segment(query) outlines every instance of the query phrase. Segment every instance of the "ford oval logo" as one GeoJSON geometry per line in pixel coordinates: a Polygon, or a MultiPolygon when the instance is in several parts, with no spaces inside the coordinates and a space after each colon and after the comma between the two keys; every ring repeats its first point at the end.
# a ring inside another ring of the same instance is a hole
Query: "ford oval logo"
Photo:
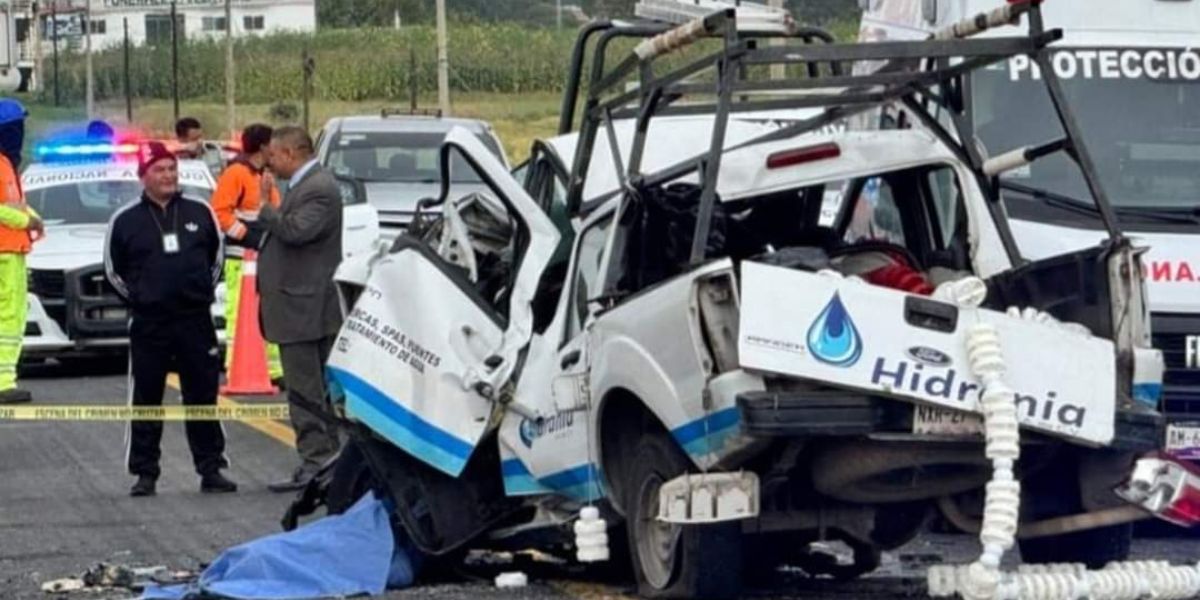
{"type": "Polygon", "coordinates": [[[907,353],[910,358],[926,365],[943,367],[948,366],[952,363],[952,359],[946,354],[938,350],[929,347],[921,346],[915,346],[908,349],[907,353]]]}

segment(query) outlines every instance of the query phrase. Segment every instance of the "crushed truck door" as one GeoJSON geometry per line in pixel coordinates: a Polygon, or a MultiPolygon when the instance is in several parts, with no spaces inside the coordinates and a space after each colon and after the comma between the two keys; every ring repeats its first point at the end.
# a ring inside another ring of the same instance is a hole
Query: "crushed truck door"
{"type": "Polygon", "coordinates": [[[989,309],[961,307],[849,279],[747,262],[743,266],[739,354],[743,367],[911,401],[927,406],[979,413],[979,385],[969,372],[965,338],[974,323],[987,322],[998,329],[1007,365],[1007,382],[1016,392],[1015,400],[1022,425],[1088,445],[1109,445],[1114,437],[1117,373],[1114,346],[1109,340],[1027,320],[989,309]]]}
{"type": "MultiPolygon", "coordinates": [[[[460,475],[480,439],[498,421],[497,400],[507,391],[532,333],[531,303],[538,283],[559,238],[558,231],[498,161],[472,134],[457,128],[448,133],[441,155],[443,178],[442,200],[450,198],[448,176],[451,155],[458,152],[478,173],[504,208],[512,225],[512,262],[507,279],[493,297],[485,297],[467,269],[450,256],[439,255],[431,246],[412,238],[400,238],[390,253],[373,264],[364,291],[350,311],[327,364],[334,396],[344,401],[346,415],[417,458],[450,475],[460,475]]],[[[455,252],[474,252],[460,247],[455,252]]]]}

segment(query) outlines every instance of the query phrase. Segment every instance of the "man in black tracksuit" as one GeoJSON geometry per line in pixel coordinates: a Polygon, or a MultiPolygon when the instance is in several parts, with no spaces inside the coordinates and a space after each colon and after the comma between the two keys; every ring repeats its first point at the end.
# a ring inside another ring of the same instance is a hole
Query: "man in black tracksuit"
{"type": "MultiPolygon", "coordinates": [[[[214,214],[206,202],[185,197],[179,192],[177,161],[163,144],[152,142],[140,152],[138,172],[145,189],[141,199],[116,211],[110,222],[106,240],[105,263],[108,280],[131,308],[130,345],[132,375],[131,402],[137,406],[161,406],[168,371],[178,370],[184,406],[216,406],[221,365],[215,329],[210,311],[222,266],[222,240],[214,214]]],[[[219,472],[229,464],[224,455],[225,439],[220,423],[213,421],[187,421],[185,430],[196,468],[201,477],[202,493],[236,492],[237,486],[219,472]]],[[[128,470],[139,479],[130,491],[133,496],[154,496],[160,471],[160,442],[163,428],[162,421],[132,421],[128,438],[128,470]]]]}

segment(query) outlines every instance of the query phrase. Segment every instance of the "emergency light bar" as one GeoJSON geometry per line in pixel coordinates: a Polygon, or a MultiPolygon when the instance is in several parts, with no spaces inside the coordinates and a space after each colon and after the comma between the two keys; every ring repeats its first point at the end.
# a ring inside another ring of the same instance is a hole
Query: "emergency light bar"
{"type": "Polygon", "coordinates": [[[737,30],[741,32],[756,33],[788,34],[795,30],[795,20],[788,11],[753,2],[718,0],[640,0],[635,6],[635,15],[640,18],[680,25],[700,19],[717,12],[732,9],[736,11],[737,30]]]}
{"type": "Polygon", "coordinates": [[[140,148],[137,143],[85,143],[67,143],[59,142],[39,145],[35,147],[35,156],[40,160],[47,161],[57,159],[73,159],[106,158],[114,156],[135,156],[140,148]]]}

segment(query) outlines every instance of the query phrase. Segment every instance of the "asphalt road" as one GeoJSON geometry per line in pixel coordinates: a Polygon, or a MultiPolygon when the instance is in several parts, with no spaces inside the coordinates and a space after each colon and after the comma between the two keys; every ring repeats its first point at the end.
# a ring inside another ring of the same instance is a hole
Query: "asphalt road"
{"type": "MultiPolygon", "coordinates": [[[[127,495],[133,480],[123,469],[125,425],[116,423],[0,422],[0,599],[27,600],[49,598],[39,590],[43,582],[78,575],[98,561],[135,566],[165,565],[173,569],[197,570],[226,547],[279,531],[279,519],[291,497],[269,493],[265,485],[289,472],[296,462],[289,429],[279,423],[227,424],[228,452],[233,464],[228,474],[242,486],[238,494],[219,496],[200,495],[181,425],[168,423],[164,437],[163,473],[156,498],[133,499],[127,495]]],[[[879,574],[847,585],[789,577],[771,589],[752,591],[752,597],[828,599],[923,597],[920,565],[934,560],[968,561],[976,547],[968,537],[927,535],[886,558],[879,574]]],[[[474,579],[427,585],[389,594],[388,598],[432,598],[450,600],[473,598],[534,599],[632,597],[624,585],[577,581],[571,573],[553,567],[521,565],[530,571],[532,584],[523,590],[501,591],[490,586],[488,571],[476,571],[474,579]]],[[[58,368],[37,369],[23,383],[35,393],[36,404],[125,404],[125,378],[118,365],[85,373],[58,368]]],[[[1200,554],[1200,538],[1138,541],[1135,552],[1140,556],[1194,562],[1200,554]]],[[[66,596],[99,600],[131,598],[133,594],[116,592],[104,594],[86,593],[66,596]]]]}

